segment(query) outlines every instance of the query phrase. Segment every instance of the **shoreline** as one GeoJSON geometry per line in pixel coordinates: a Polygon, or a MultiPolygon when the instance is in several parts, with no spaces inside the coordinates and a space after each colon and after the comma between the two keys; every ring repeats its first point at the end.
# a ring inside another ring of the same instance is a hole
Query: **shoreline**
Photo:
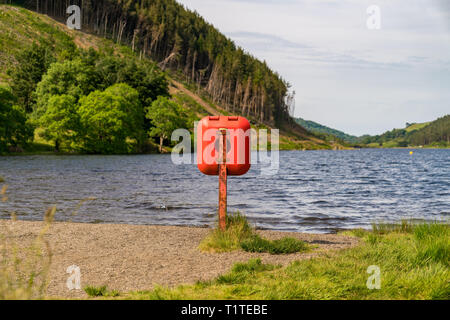
{"type": "MultiPolygon", "coordinates": [[[[169,227],[193,229],[201,229],[210,231],[214,229],[216,222],[211,225],[204,224],[202,225],[176,224],[151,224],[127,222],[110,222],[101,220],[87,221],[82,221],[60,220],[54,219],[52,224],[69,224],[92,225],[115,226],[128,226],[151,227],[169,227]]],[[[251,223],[250,222],[251,227],[257,232],[266,233],[280,233],[288,235],[293,235],[297,234],[304,235],[338,235],[343,232],[349,231],[356,229],[371,230],[370,226],[365,227],[347,228],[329,228],[330,230],[326,232],[308,231],[286,230],[272,229],[259,227],[251,223]]],[[[24,218],[23,216],[19,217],[15,216],[15,222],[22,222],[41,223],[43,222],[42,217],[31,219],[24,218]]],[[[4,215],[6,216],[0,218],[0,227],[2,221],[11,221],[12,217],[4,215]]]]}
{"type": "MultiPolygon", "coordinates": [[[[151,155],[170,155],[171,152],[166,152],[162,153],[156,152],[139,153],[119,154],[97,154],[70,152],[56,152],[52,151],[38,152],[26,152],[20,152],[8,153],[0,154],[0,157],[41,156],[128,156],[151,155]]],[[[450,146],[446,147],[424,146],[425,147],[415,146],[410,147],[391,147],[387,148],[383,147],[353,147],[337,149],[316,149],[286,148],[287,149],[280,148],[279,151],[344,151],[367,150],[449,150],[450,146]]]]}
{"type": "MultiPolygon", "coordinates": [[[[66,272],[68,267],[74,265],[80,267],[82,288],[89,286],[104,286],[123,293],[131,291],[149,290],[158,285],[172,287],[184,284],[192,284],[197,281],[210,280],[229,271],[236,262],[246,262],[250,259],[259,258],[265,263],[286,265],[293,261],[313,258],[327,252],[353,247],[359,243],[358,238],[344,235],[328,234],[317,234],[262,230],[257,230],[257,233],[269,239],[278,239],[286,236],[293,237],[314,245],[316,248],[309,252],[284,255],[271,255],[267,253],[250,253],[239,250],[225,253],[206,253],[199,250],[198,245],[209,233],[211,229],[202,227],[111,224],[98,224],[63,222],[53,222],[44,237],[50,246],[52,261],[49,271],[48,297],[77,298],[86,298],[87,294],[82,290],[69,291],[65,283],[70,275],[66,272]]],[[[7,242],[20,249],[25,249],[31,245],[45,225],[42,221],[0,220],[0,236],[5,233],[7,242]]]]}

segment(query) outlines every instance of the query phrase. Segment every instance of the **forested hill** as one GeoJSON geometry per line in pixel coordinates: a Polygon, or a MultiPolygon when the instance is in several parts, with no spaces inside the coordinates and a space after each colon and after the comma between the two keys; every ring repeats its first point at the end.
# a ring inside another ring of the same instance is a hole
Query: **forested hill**
{"type": "Polygon", "coordinates": [[[413,147],[418,146],[450,148],[450,115],[446,115],[432,122],[407,124],[405,129],[395,129],[376,136],[366,136],[360,137],[360,141],[364,144],[370,147],[413,147]]]}
{"type": "Polygon", "coordinates": [[[407,123],[405,128],[401,129],[394,129],[379,135],[370,136],[368,135],[358,137],[350,135],[338,130],[334,129],[328,127],[312,121],[305,120],[301,118],[296,118],[295,121],[309,131],[315,134],[319,137],[325,140],[341,140],[345,143],[360,147],[392,148],[405,147],[416,147],[420,146],[431,147],[450,147],[450,114],[433,121],[422,123],[407,123]]]}
{"type": "Polygon", "coordinates": [[[60,0],[8,0],[8,1],[48,15],[60,20],[67,19],[66,11],[69,4],[81,6],[83,30],[128,44],[140,55],[146,55],[158,62],[161,68],[175,70],[182,74],[184,78],[207,90],[213,101],[230,112],[246,116],[267,124],[282,127],[286,121],[290,122],[289,111],[289,84],[268,67],[266,63],[258,60],[243,51],[195,12],[191,12],[173,0],[74,0],[69,2],[60,0]]]}
{"type": "MultiPolygon", "coordinates": [[[[22,152],[107,153],[137,153],[158,152],[168,152],[174,144],[170,139],[172,131],[178,128],[193,128],[193,123],[207,115],[247,114],[246,109],[231,108],[214,102],[210,93],[175,66],[168,69],[169,61],[156,62],[131,43],[123,45],[118,41],[85,29],[80,31],[68,29],[65,22],[20,7],[2,4],[0,8],[0,105],[0,153],[22,152]]],[[[302,127],[288,120],[276,127],[280,129],[280,149],[338,149],[343,147],[339,143],[326,141],[305,131],[302,127]]],[[[255,129],[266,129],[275,126],[271,120],[262,121],[248,112],[248,117],[255,129]]]]}

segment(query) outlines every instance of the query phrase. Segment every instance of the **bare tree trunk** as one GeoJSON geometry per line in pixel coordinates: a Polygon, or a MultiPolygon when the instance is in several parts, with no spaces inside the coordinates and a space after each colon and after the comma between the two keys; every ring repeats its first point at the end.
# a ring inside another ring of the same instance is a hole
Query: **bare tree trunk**
{"type": "Polygon", "coordinates": [[[104,26],[104,35],[108,34],[107,33],[108,16],[108,14],[106,14],[104,26]]]}
{"type": "Polygon", "coordinates": [[[195,75],[195,68],[197,57],[197,51],[195,51],[194,54],[192,68],[191,81],[194,81],[195,75]]]}
{"type": "Polygon", "coordinates": [[[161,135],[160,139],[159,150],[160,153],[162,153],[163,143],[164,139],[161,135]]]}
{"type": "Polygon", "coordinates": [[[135,49],[135,46],[136,36],[139,31],[138,29],[135,29],[133,33],[132,44],[132,50],[134,53],[135,49]]]}
{"type": "Polygon", "coordinates": [[[248,100],[250,95],[250,91],[251,77],[249,77],[247,81],[247,85],[245,90],[243,102],[243,107],[242,114],[244,115],[248,115],[248,108],[249,110],[248,104],[248,100]]]}
{"type": "Polygon", "coordinates": [[[118,34],[117,43],[121,43],[122,39],[122,37],[125,27],[127,23],[126,19],[125,21],[120,21],[119,31],[118,34]]]}

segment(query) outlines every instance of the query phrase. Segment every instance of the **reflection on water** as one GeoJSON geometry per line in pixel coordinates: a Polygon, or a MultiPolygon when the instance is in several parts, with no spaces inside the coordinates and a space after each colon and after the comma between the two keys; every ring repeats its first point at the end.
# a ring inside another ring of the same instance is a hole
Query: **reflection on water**
{"type": "MultiPolygon", "coordinates": [[[[309,232],[328,232],[343,228],[366,227],[373,221],[396,221],[402,218],[411,218],[435,220],[448,219],[450,211],[450,150],[418,150],[411,156],[408,150],[356,150],[352,151],[288,151],[280,153],[280,170],[276,176],[261,175],[259,166],[255,164],[246,176],[229,178],[229,211],[241,211],[258,227],[270,229],[309,232]]],[[[204,226],[213,224],[216,218],[218,195],[218,178],[201,175],[195,165],[174,166],[171,162],[170,155],[141,155],[137,156],[44,156],[0,157],[0,175],[5,177],[9,186],[7,203],[0,203],[0,218],[7,218],[14,210],[19,219],[40,220],[46,208],[52,205],[58,206],[57,220],[78,222],[180,225],[204,226]],[[80,201],[90,197],[96,198],[85,202],[77,209],[80,201]]]]}

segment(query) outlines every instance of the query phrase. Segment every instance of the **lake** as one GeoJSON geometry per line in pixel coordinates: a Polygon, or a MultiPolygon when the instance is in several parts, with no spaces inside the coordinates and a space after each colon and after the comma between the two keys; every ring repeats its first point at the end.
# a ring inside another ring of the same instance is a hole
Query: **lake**
{"type": "MultiPolygon", "coordinates": [[[[413,155],[409,154],[410,150],[365,149],[346,151],[280,151],[280,167],[277,175],[261,175],[260,165],[254,165],[246,176],[229,178],[228,189],[228,210],[243,212],[254,225],[260,228],[278,230],[323,233],[349,228],[368,227],[375,221],[389,222],[403,219],[448,220],[450,212],[450,150],[415,150],[413,155]]],[[[0,175],[5,178],[8,185],[8,201],[0,204],[0,218],[7,219],[13,211],[23,220],[41,220],[46,209],[54,204],[57,208],[56,220],[93,223],[111,223],[167,225],[212,226],[216,220],[218,203],[218,177],[203,176],[194,165],[173,165],[169,155],[102,156],[28,156],[0,157],[0,175]],[[89,197],[95,199],[82,202],[89,197]]]]}

